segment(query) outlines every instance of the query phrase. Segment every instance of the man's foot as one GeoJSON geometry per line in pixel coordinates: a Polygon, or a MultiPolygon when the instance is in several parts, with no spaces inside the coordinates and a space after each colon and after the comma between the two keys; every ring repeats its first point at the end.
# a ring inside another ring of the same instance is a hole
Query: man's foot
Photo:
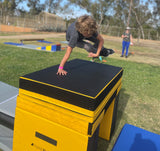
{"type": "Polygon", "coordinates": [[[101,56],[99,56],[99,60],[102,61],[103,60],[101,56]]]}
{"type": "Polygon", "coordinates": [[[107,57],[109,55],[114,53],[114,50],[105,48],[103,48],[100,53],[100,56],[104,56],[107,57]]]}
{"type": "Polygon", "coordinates": [[[123,55],[119,56],[122,57],[123,57],[123,55]]]}
{"type": "Polygon", "coordinates": [[[125,56],[125,58],[128,58],[128,56],[125,56]]]}

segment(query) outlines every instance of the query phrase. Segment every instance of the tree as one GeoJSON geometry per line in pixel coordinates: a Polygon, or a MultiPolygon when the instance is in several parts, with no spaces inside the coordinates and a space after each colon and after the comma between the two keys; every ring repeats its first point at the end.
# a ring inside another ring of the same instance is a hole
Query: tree
{"type": "Polygon", "coordinates": [[[119,20],[120,24],[118,25],[124,28],[126,26],[127,26],[128,17],[129,11],[128,12],[129,8],[129,2],[128,4],[127,0],[117,0],[116,2],[116,6],[115,4],[114,9],[115,13],[114,18],[116,18],[116,20],[119,20]]]}
{"type": "Polygon", "coordinates": [[[45,0],[45,8],[49,11],[47,12],[56,14],[56,11],[60,8],[60,4],[62,0],[45,0]]]}
{"type": "Polygon", "coordinates": [[[117,0],[117,4],[118,4],[115,8],[116,13],[115,14],[116,16],[121,18],[122,19],[124,23],[123,26],[129,26],[135,29],[138,29],[138,36],[139,38],[141,34],[143,39],[144,39],[145,35],[144,31],[143,30],[143,25],[147,24],[151,19],[151,11],[149,9],[149,1],[143,4],[144,3],[140,3],[140,0],[117,0]]]}
{"type": "Polygon", "coordinates": [[[130,5],[128,17],[127,26],[129,26],[130,22],[130,17],[132,8],[133,0],[130,0],[130,5]]]}
{"type": "Polygon", "coordinates": [[[1,15],[6,15],[4,16],[9,15],[13,15],[17,6],[17,1],[15,0],[4,0],[2,3],[2,0],[0,4],[1,10],[1,15]]]}
{"type": "Polygon", "coordinates": [[[2,18],[1,23],[9,24],[8,16],[13,16],[15,13],[18,1],[14,0],[5,0],[0,2],[1,14],[1,20],[2,18]]]}
{"type": "Polygon", "coordinates": [[[152,0],[153,8],[153,16],[152,16],[154,24],[155,24],[154,27],[155,25],[158,30],[160,27],[160,1],[158,0],[152,0]]]}
{"type": "Polygon", "coordinates": [[[40,0],[28,0],[27,6],[30,8],[29,13],[32,15],[37,15],[38,14],[45,9],[45,5],[44,4],[40,4],[40,0]]]}
{"type": "Polygon", "coordinates": [[[146,2],[146,3],[142,5],[138,5],[137,3],[136,7],[134,7],[133,6],[132,11],[135,17],[136,23],[133,24],[135,28],[138,28],[141,33],[143,40],[145,37],[144,31],[143,29],[143,25],[148,24],[151,18],[151,14],[152,15],[150,10],[148,9],[149,7],[148,5],[150,4],[146,2]]]}
{"type": "Polygon", "coordinates": [[[158,15],[160,15],[160,1],[158,0],[154,0],[155,4],[154,9],[154,13],[158,15]]]}

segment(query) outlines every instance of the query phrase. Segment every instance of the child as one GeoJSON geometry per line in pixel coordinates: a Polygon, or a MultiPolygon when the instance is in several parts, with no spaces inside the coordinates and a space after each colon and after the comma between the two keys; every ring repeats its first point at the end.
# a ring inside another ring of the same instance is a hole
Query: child
{"type": "Polygon", "coordinates": [[[126,52],[125,57],[127,58],[128,56],[129,46],[132,45],[133,45],[132,38],[132,36],[130,32],[130,27],[127,27],[125,32],[124,32],[122,36],[123,40],[122,45],[122,53],[121,57],[123,57],[124,55],[124,51],[126,48],[126,52]]]}
{"type": "Polygon", "coordinates": [[[102,37],[97,31],[97,25],[95,21],[91,16],[86,15],[79,17],[77,21],[73,23],[69,26],[67,31],[66,34],[66,40],[69,42],[68,45],[66,52],[59,66],[57,74],[60,75],[66,75],[67,73],[68,72],[62,69],[69,58],[72,51],[74,47],[79,47],[85,49],[89,52],[89,54],[88,56],[90,57],[107,56],[110,54],[114,53],[115,52],[111,49],[107,49],[103,47],[104,41],[102,37]],[[88,40],[94,43],[94,45],[91,44],[85,41],[82,40],[85,40],[83,39],[88,40]]]}

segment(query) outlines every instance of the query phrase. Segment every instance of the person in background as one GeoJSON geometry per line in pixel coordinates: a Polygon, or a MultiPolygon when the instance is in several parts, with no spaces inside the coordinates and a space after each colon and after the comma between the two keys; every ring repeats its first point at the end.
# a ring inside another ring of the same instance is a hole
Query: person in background
{"type": "Polygon", "coordinates": [[[103,37],[97,32],[97,26],[96,22],[91,16],[87,15],[84,15],[80,17],[68,27],[66,34],[66,39],[68,42],[68,44],[66,52],[59,66],[57,73],[57,75],[65,75],[68,73],[63,68],[65,64],[69,58],[72,51],[74,47],[77,47],[85,49],[89,53],[88,56],[89,57],[95,58],[101,56],[107,56],[110,54],[114,53],[115,52],[111,49],[108,49],[103,47],[104,41],[103,37]],[[93,43],[93,45],[90,43],[91,42],[93,43]],[[90,42],[88,42],[89,40],[90,42]],[[86,40],[88,41],[85,41],[86,40]]]}
{"type": "Polygon", "coordinates": [[[121,57],[125,56],[124,55],[124,52],[126,48],[125,58],[126,57],[127,58],[128,57],[129,47],[131,45],[133,45],[133,40],[132,36],[130,32],[130,27],[126,27],[126,29],[122,36],[121,37],[123,38],[122,45],[122,52],[121,57]]]}

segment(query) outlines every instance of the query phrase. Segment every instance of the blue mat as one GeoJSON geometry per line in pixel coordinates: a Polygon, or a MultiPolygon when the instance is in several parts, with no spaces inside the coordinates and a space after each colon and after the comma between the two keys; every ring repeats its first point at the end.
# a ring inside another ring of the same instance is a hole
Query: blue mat
{"type": "Polygon", "coordinates": [[[8,42],[4,42],[4,44],[13,45],[17,46],[24,45],[23,43],[18,43],[8,42]]]}
{"type": "Polygon", "coordinates": [[[54,42],[52,42],[41,40],[36,41],[38,42],[45,43],[49,43],[50,44],[54,42]]]}
{"type": "Polygon", "coordinates": [[[113,151],[160,151],[160,135],[156,134],[140,128],[133,126],[134,125],[125,124],[125,125],[122,130],[112,150],[113,151]]]}

